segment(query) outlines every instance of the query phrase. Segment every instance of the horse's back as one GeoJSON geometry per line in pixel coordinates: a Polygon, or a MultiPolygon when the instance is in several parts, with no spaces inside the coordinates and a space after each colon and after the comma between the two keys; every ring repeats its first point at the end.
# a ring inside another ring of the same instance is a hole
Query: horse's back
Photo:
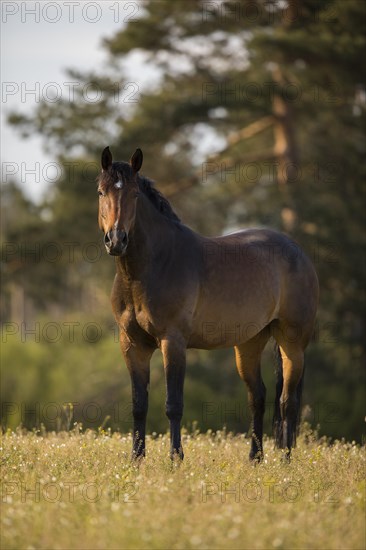
{"type": "Polygon", "coordinates": [[[210,342],[203,342],[209,338],[217,343],[211,347],[232,346],[238,340],[243,341],[248,340],[276,318],[292,324],[307,324],[310,328],[314,321],[318,298],[318,284],[315,271],[310,260],[296,243],[287,236],[277,231],[266,229],[248,229],[202,241],[204,265],[200,296],[195,314],[195,342],[199,329],[205,338],[198,338],[200,345],[211,346],[210,342]]]}
{"type": "Polygon", "coordinates": [[[227,235],[210,239],[211,245],[216,251],[216,259],[226,264],[233,264],[252,275],[260,268],[262,274],[269,272],[273,281],[280,275],[281,281],[288,283],[292,281],[298,285],[308,284],[317,286],[317,276],[312,262],[299,245],[288,236],[278,231],[264,228],[237,231],[227,235]]]}

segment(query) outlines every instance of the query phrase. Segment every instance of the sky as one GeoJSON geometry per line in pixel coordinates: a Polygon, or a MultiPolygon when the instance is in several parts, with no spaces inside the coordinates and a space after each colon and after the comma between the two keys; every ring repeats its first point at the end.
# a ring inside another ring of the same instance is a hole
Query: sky
{"type": "MultiPolygon", "coordinates": [[[[2,181],[17,180],[28,196],[37,202],[47,190],[44,179],[50,182],[55,178],[54,158],[44,151],[42,138],[38,137],[22,139],[19,133],[6,122],[8,113],[15,110],[27,114],[32,114],[41,100],[52,100],[55,93],[68,98],[72,92],[72,86],[65,84],[70,80],[64,71],[68,68],[80,69],[84,71],[100,67],[107,59],[107,53],[102,47],[102,39],[114,35],[128,20],[136,15],[139,5],[135,2],[112,2],[108,1],[90,2],[81,1],[49,2],[2,2],[0,3],[1,17],[1,148],[2,181]]],[[[130,76],[135,80],[135,74],[130,76]]]]}
{"type": "MultiPolygon", "coordinates": [[[[1,140],[0,144],[2,182],[17,181],[28,197],[37,202],[47,194],[47,187],[55,182],[60,175],[60,169],[55,162],[56,156],[46,152],[44,139],[37,135],[24,139],[18,130],[6,123],[9,113],[14,111],[28,115],[34,114],[41,101],[53,102],[56,93],[62,99],[72,97],[74,83],[70,84],[66,69],[75,69],[85,72],[95,69],[97,73],[105,70],[108,54],[102,45],[103,38],[112,37],[130,21],[137,21],[143,14],[143,3],[138,0],[111,1],[107,0],[96,2],[67,0],[58,2],[0,1],[1,19],[1,140]]],[[[142,53],[134,52],[125,57],[121,64],[123,75],[132,86],[125,91],[132,94],[137,90],[141,91],[148,85],[150,89],[159,84],[161,72],[150,63],[146,63],[142,53]]],[[[203,160],[208,152],[213,152],[225,146],[225,139],[221,138],[206,124],[199,124],[195,129],[195,139],[199,144],[195,151],[197,164],[203,160]]],[[[175,64],[182,71],[187,70],[181,58],[175,64]]]]}

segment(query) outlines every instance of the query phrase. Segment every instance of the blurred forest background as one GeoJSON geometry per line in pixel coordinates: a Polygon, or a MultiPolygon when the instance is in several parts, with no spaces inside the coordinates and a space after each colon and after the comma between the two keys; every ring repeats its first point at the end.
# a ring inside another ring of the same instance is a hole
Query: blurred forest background
{"type": "MultiPolygon", "coordinates": [[[[66,79],[79,82],[72,100],[43,101],[29,118],[14,112],[9,119],[22,138],[38,133],[62,170],[62,176],[47,191],[40,205],[28,200],[16,180],[3,183],[1,211],[2,227],[2,423],[13,428],[21,422],[28,427],[64,428],[78,420],[88,427],[108,426],[127,432],[131,427],[129,378],[121,357],[109,299],[114,272],[114,260],[105,254],[97,223],[96,179],[101,151],[108,144],[117,160],[127,160],[138,145],[144,151],[143,173],[153,179],[187,225],[209,236],[249,226],[267,226],[283,230],[297,240],[314,262],[320,280],[321,298],[314,340],[308,348],[304,399],[306,420],[330,437],[361,440],[364,428],[364,243],[365,120],[366,102],[365,73],[365,2],[359,0],[219,1],[156,1],[139,2],[137,13],[120,31],[104,39],[109,62],[90,73],[70,71],[66,79]],[[120,67],[127,59],[156,72],[151,86],[128,81],[120,67]],[[96,95],[97,101],[85,101],[85,86],[96,95]]],[[[189,427],[248,431],[249,425],[245,389],[237,374],[232,349],[213,352],[189,350],[183,423],[189,427]]],[[[148,425],[149,431],[166,431],[164,374],[159,352],[153,358],[148,425]]],[[[269,392],[265,430],[270,433],[274,383],[272,350],[270,345],[264,355],[263,374],[269,392]]]]}

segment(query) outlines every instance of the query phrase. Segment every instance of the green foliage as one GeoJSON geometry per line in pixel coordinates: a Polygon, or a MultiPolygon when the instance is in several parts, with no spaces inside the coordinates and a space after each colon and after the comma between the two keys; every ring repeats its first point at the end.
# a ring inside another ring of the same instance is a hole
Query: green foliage
{"type": "MultiPolygon", "coordinates": [[[[39,320],[32,328],[35,333],[30,333],[30,327],[23,328],[21,333],[8,337],[0,358],[3,366],[1,397],[3,405],[3,426],[15,429],[20,423],[29,429],[43,425],[48,429],[59,429],[65,426],[65,407],[72,403],[72,420],[87,428],[96,428],[103,423],[114,430],[129,431],[132,425],[130,378],[121,358],[116,327],[106,324],[102,326],[95,320],[85,318],[83,323],[80,317],[59,322],[56,329],[48,319],[39,320]]],[[[203,429],[219,429],[225,424],[228,428],[240,431],[249,429],[249,416],[245,401],[245,389],[235,370],[233,358],[228,362],[226,353],[219,353],[219,357],[192,350],[189,354],[189,365],[186,383],[184,424],[189,426],[196,422],[203,429]],[[211,370],[216,371],[212,377],[211,370]]],[[[152,362],[148,431],[162,432],[166,430],[168,423],[165,413],[165,382],[160,353],[156,352],[152,362]]]]}
{"type": "MultiPolygon", "coordinates": [[[[130,378],[119,351],[117,327],[107,322],[100,324],[100,318],[74,316],[56,322],[43,317],[31,324],[21,326],[16,334],[11,335],[12,325],[3,326],[3,337],[6,341],[1,352],[2,376],[1,394],[3,427],[14,429],[21,424],[29,429],[43,425],[49,430],[63,429],[76,421],[84,428],[96,429],[101,425],[124,433],[132,429],[130,378]],[[70,402],[73,408],[68,413],[70,402]]],[[[224,426],[235,433],[250,432],[250,417],[245,388],[236,371],[233,353],[222,350],[211,352],[200,350],[189,350],[185,389],[184,426],[197,426],[202,430],[219,430],[224,426]]],[[[349,372],[345,382],[341,370],[333,373],[333,384],[328,384],[328,371],[334,364],[339,352],[332,342],[332,334],[324,334],[328,364],[317,373],[312,365],[317,365],[319,343],[314,343],[308,352],[304,396],[304,418],[314,426],[319,426],[321,432],[333,437],[346,433],[359,440],[362,436],[362,406],[363,388],[358,371],[349,372]],[[342,394],[352,392],[353,399],[345,403],[342,394]],[[324,396],[324,386],[328,390],[324,396]]],[[[149,397],[148,432],[162,433],[167,429],[168,421],[165,415],[165,383],[161,355],[157,352],[153,355],[149,397]]],[[[262,364],[263,378],[267,387],[266,410],[264,420],[265,432],[271,434],[274,408],[274,355],[269,343],[264,354],[262,364]]],[[[339,362],[346,361],[348,357],[346,352],[339,362]]]]}

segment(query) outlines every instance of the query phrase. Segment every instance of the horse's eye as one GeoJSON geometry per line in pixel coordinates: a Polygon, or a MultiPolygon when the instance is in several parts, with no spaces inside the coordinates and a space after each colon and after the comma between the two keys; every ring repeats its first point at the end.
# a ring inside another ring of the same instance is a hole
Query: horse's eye
{"type": "Polygon", "coordinates": [[[103,192],[99,190],[98,193],[99,197],[103,197],[102,196],[104,197],[105,196],[105,192],[104,194],[103,192]]]}

